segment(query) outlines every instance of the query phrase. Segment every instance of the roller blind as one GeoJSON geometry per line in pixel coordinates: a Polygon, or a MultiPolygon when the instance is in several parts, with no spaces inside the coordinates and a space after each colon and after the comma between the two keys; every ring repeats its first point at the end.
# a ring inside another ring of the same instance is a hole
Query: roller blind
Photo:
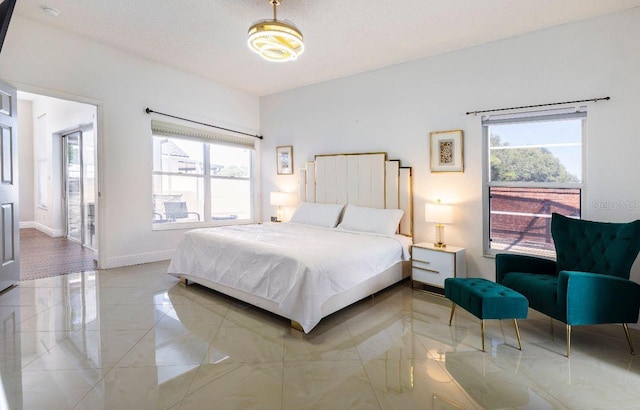
{"type": "Polygon", "coordinates": [[[236,135],[223,133],[202,128],[196,128],[155,120],[151,120],[151,126],[153,135],[159,136],[174,137],[202,140],[209,142],[213,142],[234,145],[239,145],[255,149],[255,139],[236,135]]]}

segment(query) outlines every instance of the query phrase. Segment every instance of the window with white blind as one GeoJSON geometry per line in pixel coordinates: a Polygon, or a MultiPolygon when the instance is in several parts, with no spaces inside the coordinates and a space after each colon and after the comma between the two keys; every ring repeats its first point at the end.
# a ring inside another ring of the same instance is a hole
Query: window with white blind
{"type": "Polygon", "coordinates": [[[555,252],[550,230],[551,214],[555,212],[580,219],[583,182],[584,135],[587,115],[585,106],[572,108],[499,115],[483,117],[482,121],[484,145],[484,182],[484,248],[485,254],[494,254],[502,252],[512,252],[553,257],[555,252]]]}
{"type": "Polygon", "coordinates": [[[252,221],[254,216],[253,192],[254,188],[253,169],[254,155],[254,142],[249,139],[152,120],[153,150],[152,190],[153,213],[152,220],[155,227],[162,227],[172,226],[225,224],[252,221]]]}

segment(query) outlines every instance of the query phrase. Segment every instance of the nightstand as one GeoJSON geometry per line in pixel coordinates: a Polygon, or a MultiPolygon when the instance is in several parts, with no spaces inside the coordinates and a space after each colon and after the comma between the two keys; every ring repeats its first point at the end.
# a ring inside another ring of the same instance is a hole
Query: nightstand
{"type": "Polygon", "coordinates": [[[414,288],[426,290],[440,294],[444,294],[444,282],[446,278],[461,277],[466,277],[466,261],[465,257],[466,253],[464,248],[448,245],[443,248],[436,247],[433,243],[422,243],[412,244],[412,284],[414,288]]]}

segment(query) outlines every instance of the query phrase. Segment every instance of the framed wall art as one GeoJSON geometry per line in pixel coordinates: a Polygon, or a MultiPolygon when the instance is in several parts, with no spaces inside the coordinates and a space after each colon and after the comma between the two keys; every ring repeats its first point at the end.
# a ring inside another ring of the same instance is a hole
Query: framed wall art
{"type": "Polygon", "coordinates": [[[277,175],[293,175],[293,161],[292,146],[280,146],[276,148],[276,155],[277,175]]]}
{"type": "Polygon", "coordinates": [[[450,131],[430,132],[430,166],[431,172],[464,172],[463,161],[463,130],[452,130],[450,131]]]}

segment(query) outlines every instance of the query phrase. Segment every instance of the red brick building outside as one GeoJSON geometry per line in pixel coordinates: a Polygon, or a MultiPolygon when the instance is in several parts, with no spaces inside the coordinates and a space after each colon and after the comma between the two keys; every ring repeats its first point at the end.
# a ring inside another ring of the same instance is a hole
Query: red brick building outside
{"type": "Polygon", "coordinates": [[[491,209],[490,222],[490,230],[491,248],[501,250],[526,251],[549,256],[554,256],[554,247],[550,232],[551,214],[555,212],[568,216],[580,217],[580,189],[491,187],[490,192],[491,209]]]}

